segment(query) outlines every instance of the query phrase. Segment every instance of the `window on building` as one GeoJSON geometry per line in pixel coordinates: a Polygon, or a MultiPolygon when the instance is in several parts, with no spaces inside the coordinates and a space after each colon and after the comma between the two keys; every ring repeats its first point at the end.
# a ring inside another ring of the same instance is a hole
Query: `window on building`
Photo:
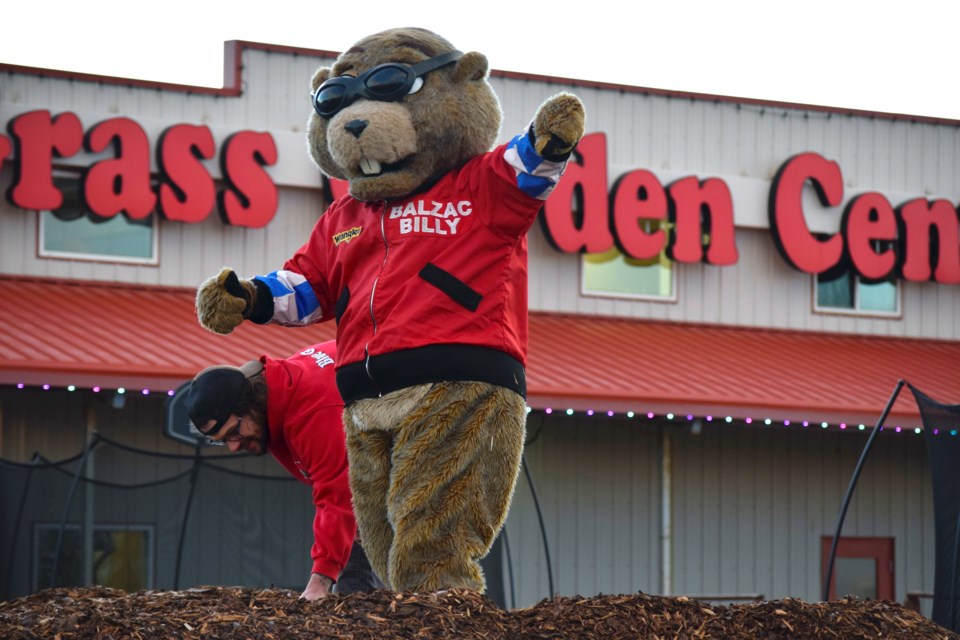
{"type": "MultiPolygon", "coordinates": [[[[898,315],[900,311],[899,304],[899,285],[895,282],[868,282],[851,270],[821,273],[814,278],[814,307],[816,311],[832,313],[847,313],[871,315],[898,315]]],[[[878,253],[891,250],[891,242],[874,241],[873,248],[878,253]]]]}
{"type": "MultiPolygon", "coordinates": [[[[894,585],[894,538],[881,538],[841,537],[838,542],[829,592],[829,600],[849,595],[872,599],[895,600],[894,585]]],[[[821,542],[822,576],[826,576],[833,539],[829,536],[823,536],[821,542]]]]}
{"type": "MultiPolygon", "coordinates": [[[[640,260],[624,255],[618,248],[614,247],[602,254],[581,254],[581,294],[611,297],[638,298],[648,298],[664,300],[671,300],[675,299],[673,262],[667,258],[665,249],[659,255],[647,260],[640,260]]],[[[645,221],[648,233],[667,223],[658,221],[645,221]]]]}
{"type": "Polygon", "coordinates": [[[859,276],[849,271],[837,277],[826,277],[822,274],[815,276],[815,311],[829,312],[895,315],[899,315],[899,285],[893,282],[868,283],[859,276]]]}
{"type": "Polygon", "coordinates": [[[614,248],[602,254],[583,254],[581,258],[582,281],[581,290],[584,295],[595,295],[612,297],[674,299],[672,262],[663,255],[652,261],[640,261],[625,256],[618,249],[614,248]]]}
{"type": "Polygon", "coordinates": [[[106,219],[98,217],[86,209],[80,194],[80,177],[75,175],[54,175],[54,183],[63,193],[64,200],[61,207],[52,211],[41,211],[39,215],[39,256],[45,257],[146,264],[157,264],[158,229],[156,212],[141,220],[133,220],[122,214],[106,219]]]}
{"type": "MultiPolygon", "coordinates": [[[[93,584],[131,591],[153,588],[153,527],[149,525],[117,526],[95,525],[93,533],[93,551],[89,569],[93,584]]],[[[57,586],[76,586],[85,584],[84,535],[80,524],[67,524],[59,543],[59,558],[57,552],[60,523],[39,523],[34,526],[33,586],[34,590],[57,586]],[[55,584],[51,579],[55,563],[57,576],[55,584]]]]}

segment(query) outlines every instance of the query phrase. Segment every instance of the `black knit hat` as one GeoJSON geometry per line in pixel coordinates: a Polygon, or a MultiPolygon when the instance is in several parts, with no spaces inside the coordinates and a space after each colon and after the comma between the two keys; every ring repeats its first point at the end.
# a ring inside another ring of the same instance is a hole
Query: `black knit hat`
{"type": "Polygon", "coordinates": [[[261,372],[264,366],[258,359],[248,362],[241,367],[222,365],[211,366],[198,373],[191,383],[187,393],[185,404],[188,416],[198,430],[207,435],[215,433],[223,426],[237,405],[246,386],[249,378],[261,372]],[[211,419],[217,423],[210,429],[204,432],[203,428],[211,419]]]}

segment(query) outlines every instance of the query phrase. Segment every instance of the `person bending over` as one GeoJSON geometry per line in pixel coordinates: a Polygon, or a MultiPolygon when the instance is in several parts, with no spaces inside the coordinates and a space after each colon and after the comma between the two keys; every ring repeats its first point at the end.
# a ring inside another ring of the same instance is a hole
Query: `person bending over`
{"type": "Polygon", "coordinates": [[[189,418],[210,443],[229,447],[231,451],[262,455],[268,452],[297,479],[311,486],[316,511],[313,525],[312,568],[309,581],[300,598],[315,600],[332,592],[340,594],[369,591],[385,587],[371,568],[361,544],[355,539],[356,524],[352,508],[342,415],[343,405],[335,381],[336,344],[333,340],[308,347],[285,359],[275,359],[265,355],[239,366],[215,365],[200,371],[191,382],[186,395],[186,407],[189,418]]]}

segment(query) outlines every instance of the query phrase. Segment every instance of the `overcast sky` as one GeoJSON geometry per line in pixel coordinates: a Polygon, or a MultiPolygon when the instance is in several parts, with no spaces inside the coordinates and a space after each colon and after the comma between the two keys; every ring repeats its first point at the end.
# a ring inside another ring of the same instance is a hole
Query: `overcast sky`
{"type": "Polygon", "coordinates": [[[785,3],[775,0],[596,0],[549,2],[543,0],[414,2],[370,0],[345,3],[274,0],[165,0],[149,3],[107,0],[10,0],[1,8],[0,62],[105,75],[218,87],[223,85],[223,42],[236,39],[341,52],[362,36],[394,26],[422,26],[438,32],[463,51],[476,50],[485,53],[495,69],[673,90],[960,119],[960,84],[957,77],[957,31],[960,26],[960,3],[952,0],[912,0],[908,1],[812,0],[785,3]]]}

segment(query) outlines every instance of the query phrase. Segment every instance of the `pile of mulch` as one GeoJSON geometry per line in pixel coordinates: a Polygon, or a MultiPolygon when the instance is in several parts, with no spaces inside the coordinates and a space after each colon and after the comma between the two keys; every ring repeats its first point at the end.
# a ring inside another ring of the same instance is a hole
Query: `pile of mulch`
{"type": "Polygon", "coordinates": [[[615,639],[619,638],[698,639],[709,638],[763,640],[803,638],[841,640],[876,638],[943,640],[960,638],[926,618],[895,603],[852,598],[811,604],[792,598],[758,603],[716,606],[683,597],[661,597],[642,594],[592,597],[557,597],[528,608],[505,611],[476,592],[457,590],[425,594],[386,591],[330,597],[314,602],[298,601],[298,593],[289,590],[207,587],[176,591],[144,591],[133,593],[96,587],[48,589],[10,602],[0,602],[0,638],[12,640],[35,639],[220,639],[283,640],[297,638],[370,640],[455,638],[462,639],[615,639]]]}

